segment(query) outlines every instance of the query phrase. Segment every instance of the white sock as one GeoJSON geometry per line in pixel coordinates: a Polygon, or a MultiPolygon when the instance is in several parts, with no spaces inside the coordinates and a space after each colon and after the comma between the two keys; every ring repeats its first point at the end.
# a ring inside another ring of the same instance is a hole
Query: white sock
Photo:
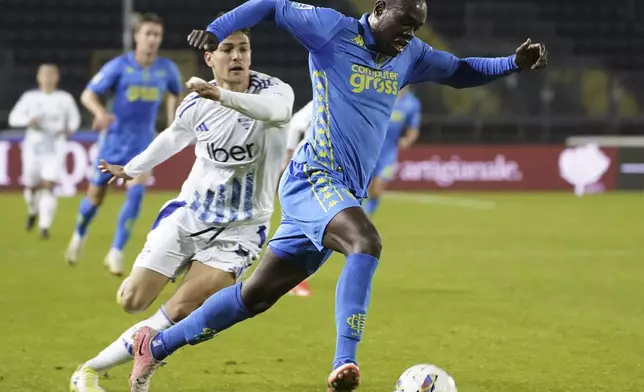
{"type": "Polygon", "coordinates": [[[38,211],[39,219],[38,217],[39,225],[39,229],[49,229],[52,224],[56,210],[57,204],[57,199],[52,190],[43,189],[38,192],[39,196],[38,205],[39,209],[38,211]]]}
{"type": "Polygon", "coordinates": [[[132,335],[140,328],[144,326],[148,326],[157,330],[163,330],[169,328],[173,323],[167,318],[162,306],[153,316],[134,325],[127,330],[115,341],[109,346],[102,351],[95,357],[84,364],[83,367],[88,367],[95,370],[100,373],[104,372],[116,366],[127,362],[132,359],[130,352],[133,342],[132,335]]]}
{"type": "Polygon", "coordinates": [[[28,209],[28,214],[31,216],[36,215],[38,212],[36,201],[36,192],[34,191],[30,188],[24,188],[23,193],[24,199],[28,209]]]}

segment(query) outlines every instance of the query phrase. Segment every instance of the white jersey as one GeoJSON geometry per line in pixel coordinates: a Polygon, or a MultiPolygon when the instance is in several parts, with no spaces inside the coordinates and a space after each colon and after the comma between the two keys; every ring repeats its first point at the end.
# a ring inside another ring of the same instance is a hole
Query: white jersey
{"type": "Polygon", "coordinates": [[[280,80],[261,73],[251,72],[250,86],[246,93],[237,93],[221,89],[221,97],[219,102],[201,98],[195,93],[188,95],[179,107],[173,124],[158,136],[147,149],[125,166],[126,173],[134,177],[160,163],[192,142],[195,142],[195,162],[189,175],[182,187],[178,200],[184,202],[202,222],[218,226],[225,226],[267,221],[273,213],[274,198],[285,152],[286,131],[291,115],[294,97],[291,87],[280,80]]]}
{"type": "Polygon", "coordinates": [[[14,107],[9,116],[9,125],[13,127],[27,128],[24,143],[38,155],[55,153],[65,144],[64,140],[68,134],[76,131],[80,125],[80,116],[78,108],[72,96],[64,91],[58,90],[48,93],[38,90],[32,90],[24,93],[14,107]],[[29,127],[30,122],[34,119],[38,119],[38,127],[29,127]]]}
{"type": "Polygon", "coordinates": [[[295,150],[306,141],[305,133],[307,132],[310,127],[312,119],[313,102],[310,101],[296,113],[292,117],[289,127],[287,141],[287,149],[291,150],[295,150]]]}

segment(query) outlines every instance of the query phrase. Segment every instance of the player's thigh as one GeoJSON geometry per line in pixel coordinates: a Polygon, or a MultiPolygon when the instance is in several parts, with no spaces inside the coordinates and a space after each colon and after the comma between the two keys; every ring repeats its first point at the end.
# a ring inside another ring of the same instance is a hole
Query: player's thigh
{"type": "Polygon", "coordinates": [[[167,282],[174,279],[185,264],[195,252],[194,241],[182,227],[182,222],[187,212],[183,207],[183,203],[172,201],[163,206],[147,237],[143,248],[134,262],[132,274],[141,274],[144,278],[132,284],[128,284],[126,289],[131,291],[124,292],[123,299],[129,298],[124,294],[132,295],[130,306],[138,310],[142,307],[147,308],[156,298],[167,282]]]}
{"type": "Polygon", "coordinates": [[[165,312],[171,319],[176,322],[184,318],[200,306],[211,296],[222,289],[235,284],[236,278],[233,272],[226,271],[203,264],[197,261],[192,261],[189,268],[177,290],[164,305],[165,312]]]}
{"type": "Polygon", "coordinates": [[[379,259],[382,247],[381,239],[377,230],[365,212],[361,207],[352,207],[343,210],[334,216],[326,227],[323,239],[324,246],[335,251],[348,255],[358,253],[369,254],[379,259]]]}
{"type": "Polygon", "coordinates": [[[58,154],[52,154],[42,158],[42,164],[40,170],[40,175],[43,182],[54,184],[60,181],[64,168],[64,157],[62,157],[58,154]]]}
{"type": "Polygon", "coordinates": [[[23,152],[22,161],[22,171],[21,175],[23,184],[28,188],[38,188],[42,180],[41,176],[41,172],[42,162],[34,155],[27,152],[23,152]]]}
{"type": "Polygon", "coordinates": [[[284,215],[290,219],[310,240],[320,252],[326,248],[345,254],[364,253],[379,257],[381,248],[379,236],[374,226],[362,208],[360,202],[346,187],[337,175],[321,169],[308,167],[291,162],[280,183],[280,198],[284,215]]]}
{"type": "Polygon", "coordinates": [[[119,302],[126,311],[133,313],[137,313],[146,310],[155,300],[168,282],[169,278],[163,274],[145,267],[134,266],[130,274],[123,282],[117,294],[119,302]]]}

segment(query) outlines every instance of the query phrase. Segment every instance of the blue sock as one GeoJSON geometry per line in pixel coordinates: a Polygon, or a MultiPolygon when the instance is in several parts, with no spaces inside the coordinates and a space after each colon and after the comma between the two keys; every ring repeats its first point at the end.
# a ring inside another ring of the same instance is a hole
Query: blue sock
{"type": "Polygon", "coordinates": [[[140,213],[142,200],[145,192],[145,188],[143,184],[136,184],[129,187],[126,192],[126,200],[121,210],[117,223],[117,228],[112,246],[115,249],[122,250],[130,237],[133,226],[140,213]]]}
{"type": "Polygon", "coordinates": [[[380,201],[380,197],[374,197],[367,199],[367,200],[364,207],[365,212],[370,216],[374,214],[379,205],[380,201]]]}
{"type": "Polygon", "coordinates": [[[366,314],[369,303],[372,279],[378,263],[378,259],[370,255],[364,254],[354,254],[347,257],[345,266],[338,281],[336,291],[336,317],[337,339],[335,356],[333,364],[334,369],[345,363],[356,363],[356,356],[357,346],[362,336],[366,320],[366,314]]]}
{"type": "Polygon", "coordinates": [[[88,198],[86,196],[81,202],[79,207],[79,211],[77,221],[76,232],[79,236],[84,237],[87,231],[89,225],[96,213],[98,209],[98,207],[91,204],[88,198]]]}
{"type": "Polygon", "coordinates": [[[193,312],[186,318],[155,336],[152,340],[151,348],[153,356],[158,360],[163,359],[187,344],[196,345],[212,338],[217,334],[240,322],[254,316],[247,309],[241,298],[241,282],[217,292],[206,300],[203,305],[193,312]]]}

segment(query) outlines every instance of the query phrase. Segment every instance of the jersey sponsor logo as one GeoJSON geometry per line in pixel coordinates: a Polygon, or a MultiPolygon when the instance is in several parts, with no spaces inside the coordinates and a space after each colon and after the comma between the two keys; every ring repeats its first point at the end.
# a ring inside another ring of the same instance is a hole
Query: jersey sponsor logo
{"type": "Polygon", "coordinates": [[[235,145],[229,149],[221,148],[216,148],[214,143],[209,143],[206,148],[210,158],[217,162],[225,163],[231,161],[240,162],[245,160],[254,158],[255,154],[254,153],[255,147],[254,149],[255,144],[253,143],[246,144],[245,146],[235,145]]]}
{"type": "Polygon", "coordinates": [[[354,63],[351,67],[352,73],[349,78],[349,84],[353,87],[352,91],[357,94],[371,90],[380,93],[391,95],[397,95],[399,86],[398,78],[398,73],[385,70],[376,70],[363,66],[354,63]]]}
{"type": "Polygon", "coordinates": [[[315,8],[311,5],[297,2],[292,2],[292,7],[299,9],[308,10],[315,8]]]}
{"type": "Polygon", "coordinates": [[[140,101],[147,102],[155,102],[160,100],[161,94],[158,88],[154,87],[136,85],[132,85],[128,87],[126,94],[127,94],[127,100],[130,102],[140,101]]]}

